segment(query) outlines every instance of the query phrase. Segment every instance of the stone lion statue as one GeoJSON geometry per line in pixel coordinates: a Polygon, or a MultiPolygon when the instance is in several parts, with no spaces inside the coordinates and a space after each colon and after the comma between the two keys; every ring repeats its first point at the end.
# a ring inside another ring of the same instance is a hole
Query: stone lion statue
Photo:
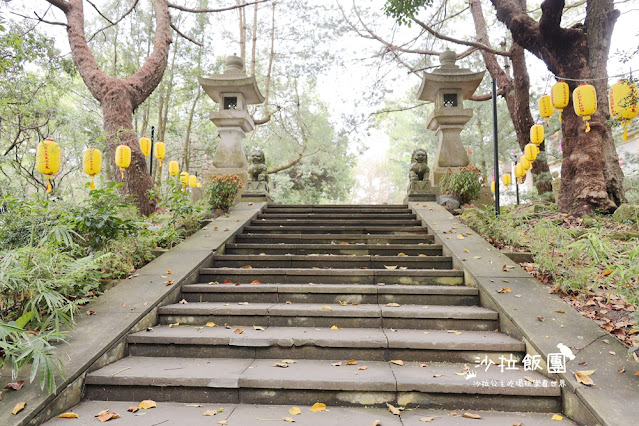
{"type": "Polygon", "coordinates": [[[428,180],[428,176],[430,171],[427,163],[428,157],[425,149],[418,148],[413,151],[411,158],[411,162],[409,174],[409,179],[411,182],[416,181],[423,181],[428,180]]]}
{"type": "Polygon", "coordinates": [[[265,182],[268,181],[267,167],[265,163],[265,158],[264,154],[262,150],[257,148],[250,152],[249,159],[250,163],[247,170],[248,174],[248,180],[251,181],[265,182]]]}

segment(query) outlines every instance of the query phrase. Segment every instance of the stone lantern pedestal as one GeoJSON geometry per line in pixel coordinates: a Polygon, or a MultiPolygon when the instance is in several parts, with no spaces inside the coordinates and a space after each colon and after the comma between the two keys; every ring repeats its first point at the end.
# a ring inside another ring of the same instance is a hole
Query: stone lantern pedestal
{"type": "Polygon", "coordinates": [[[257,86],[254,76],[248,77],[243,70],[244,66],[242,59],[236,56],[229,56],[226,60],[225,73],[204,77],[198,77],[198,81],[205,91],[219,106],[219,110],[211,113],[210,118],[217,127],[221,139],[214,155],[211,168],[205,170],[206,176],[211,175],[233,174],[239,176],[245,186],[248,177],[247,170],[248,164],[242,143],[246,133],[255,130],[255,124],[247,109],[247,105],[260,104],[265,100],[257,86]]]}
{"type": "Polygon", "coordinates": [[[461,141],[460,133],[473,114],[472,109],[463,108],[463,100],[471,97],[481,82],[485,71],[473,72],[455,65],[457,54],[449,49],[440,54],[440,60],[441,66],[430,73],[425,73],[419,91],[418,98],[421,100],[435,102],[434,112],[428,117],[427,128],[436,132],[439,141],[429,179],[432,186],[437,186],[442,175],[446,174],[448,168],[466,167],[469,163],[469,159],[461,141]]]}

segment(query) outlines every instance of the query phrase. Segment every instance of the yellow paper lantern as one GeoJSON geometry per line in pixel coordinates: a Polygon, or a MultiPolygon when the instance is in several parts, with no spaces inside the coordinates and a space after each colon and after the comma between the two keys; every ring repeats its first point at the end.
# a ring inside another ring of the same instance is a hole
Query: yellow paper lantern
{"type": "Polygon", "coordinates": [[[197,176],[195,175],[190,175],[188,179],[188,183],[189,187],[193,187],[192,188],[197,186],[197,176]]]}
{"type": "Polygon", "coordinates": [[[612,118],[620,121],[624,128],[624,132],[622,138],[625,142],[627,139],[627,127],[630,123],[630,120],[637,116],[639,112],[638,104],[639,100],[639,93],[637,85],[625,79],[621,79],[610,88],[609,93],[609,108],[612,118]]]}
{"type": "Polygon", "coordinates": [[[531,127],[530,132],[530,139],[533,144],[537,145],[541,144],[544,140],[544,128],[542,125],[536,124],[531,127]]]}
{"type": "Polygon", "coordinates": [[[495,193],[496,189],[495,181],[493,181],[495,180],[491,181],[491,192],[495,193]]]}
{"type": "Polygon", "coordinates": [[[177,176],[179,172],[179,163],[176,161],[174,160],[169,162],[169,173],[173,176],[177,176]]]}
{"type": "Polygon", "coordinates": [[[181,172],[179,176],[179,179],[183,187],[185,187],[188,185],[189,177],[189,173],[187,172],[181,172]]]}
{"type": "Polygon", "coordinates": [[[578,116],[582,117],[586,124],[586,132],[590,132],[590,127],[589,120],[591,119],[591,115],[595,113],[597,109],[597,100],[595,88],[591,85],[583,83],[573,91],[573,105],[575,112],[578,116]]]}
{"type": "Polygon", "coordinates": [[[539,103],[539,109],[540,115],[546,120],[547,128],[550,122],[550,118],[554,113],[554,109],[552,105],[550,96],[544,94],[539,100],[538,105],[539,103]]]}
{"type": "Polygon", "coordinates": [[[503,184],[506,186],[510,186],[511,182],[511,176],[508,172],[506,175],[505,173],[502,177],[503,184]]]}
{"type": "Polygon", "coordinates": [[[530,162],[532,162],[536,160],[537,154],[536,145],[530,143],[525,146],[524,153],[525,158],[530,162]]]}
{"type": "Polygon", "coordinates": [[[94,147],[90,147],[84,151],[83,156],[83,171],[91,177],[90,187],[92,190],[95,189],[94,176],[100,173],[102,164],[102,155],[101,151],[94,147]]]}
{"type": "MultiPolygon", "coordinates": [[[[532,165],[532,163],[524,156],[522,156],[520,160],[521,165],[524,171],[531,169],[532,165]]],[[[525,176],[525,171],[524,174],[525,176]]]]}
{"type": "Polygon", "coordinates": [[[155,156],[158,160],[159,162],[159,166],[162,167],[162,159],[164,159],[166,154],[166,148],[164,143],[162,142],[157,142],[155,145],[155,156]]]}
{"type": "Polygon", "coordinates": [[[145,157],[149,156],[151,151],[151,141],[148,137],[143,137],[139,139],[139,145],[141,150],[145,157]]]}
{"type": "Polygon", "coordinates": [[[199,181],[196,186],[198,188],[202,188],[202,185],[199,181]]]}
{"type": "Polygon", "coordinates": [[[38,144],[36,152],[36,166],[38,171],[43,174],[44,179],[47,180],[47,191],[49,194],[52,190],[52,186],[50,180],[52,180],[54,175],[59,172],[61,161],[61,151],[60,146],[52,139],[48,138],[38,144]]]}
{"type": "Polygon", "coordinates": [[[570,93],[568,84],[563,81],[559,81],[554,84],[551,90],[551,103],[553,107],[559,111],[559,121],[562,122],[562,112],[564,108],[568,105],[570,99],[569,97],[570,93]]]}
{"type": "Polygon", "coordinates": [[[131,150],[129,146],[122,144],[117,147],[115,155],[116,165],[121,169],[121,176],[124,180],[124,170],[130,166],[131,158],[131,150]]]}

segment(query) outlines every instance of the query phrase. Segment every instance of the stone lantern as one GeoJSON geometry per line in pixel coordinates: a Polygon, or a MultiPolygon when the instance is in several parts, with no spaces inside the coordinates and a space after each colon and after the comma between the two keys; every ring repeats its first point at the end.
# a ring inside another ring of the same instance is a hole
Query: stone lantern
{"type": "Polygon", "coordinates": [[[247,171],[248,164],[243,147],[242,142],[247,132],[255,130],[255,124],[247,109],[247,105],[261,104],[265,100],[258,87],[254,76],[248,77],[244,71],[244,64],[242,58],[235,56],[229,56],[226,60],[224,73],[213,75],[209,77],[198,77],[198,81],[210,98],[219,104],[219,110],[211,113],[210,118],[217,127],[221,139],[213,158],[213,169],[210,174],[234,174],[240,176],[244,184],[248,178],[247,171]]]}
{"type": "Polygon", "coordinates": [[[437,186],[442,175],[446,173],[449,167],[453,169],[469,165],[469,158],[461,142],[460,133],[473,114],[472,109],[463,108],[463,100],[470,98],[482,81],[485,71],[475,72],[455,65],[457,57],[455,51],[447,50],[439,55],[441,65],[431,73],[424,73],[422,84],[419,90],[418,98],[421,100],[434,102],[434,109],[428,120],[427,127],[438,135],[439,141],[438,147],[430,174],[430,182],[432,186],[437,186]]]}

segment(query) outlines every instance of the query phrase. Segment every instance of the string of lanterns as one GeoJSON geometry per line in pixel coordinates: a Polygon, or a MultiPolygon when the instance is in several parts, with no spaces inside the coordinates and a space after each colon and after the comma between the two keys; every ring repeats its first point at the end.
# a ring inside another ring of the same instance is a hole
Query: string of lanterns
{"type": "MultiPolygon", "coordinates": [[[[36,167],[38,172],[42,174],[47,183],[46,190],[49,194],[52,190],[51,180],[59,172],[61,163],[61,148],[53,139],[48,138],[38,144],[36,151],[36,167]]],[[[102,154],[100,150],[95,147],[89,147],[83,153],[82,160],[83,170],[90,178],[90,186],[91,190],[95,189],[94,177],[101,172],[102,164],[102,154]]],[[[190,187],[203,187],[198,181],[196,175],[190,175],[186,172],[179,173],[179,163],[176,161],[169,161],[169,174],[173,176],[180,174],[179,179],[184,189],[187,185],[190,187]]],[[[130,166],[131,160],[131,148],[125,144],[121,144],[116,148],[115,157],[115,163],[120,168],[122,180],[124,178],[124,171],[130,166]]],[[[164,142],[156,142],[154,156],[158,161],[161,168],[162,162],[166,155],[166,148],[164,142]]],[[[142,152],[145,157],[151,156],[151,140],[145,137],[139,138],[139,145],[142,152]]]]}

